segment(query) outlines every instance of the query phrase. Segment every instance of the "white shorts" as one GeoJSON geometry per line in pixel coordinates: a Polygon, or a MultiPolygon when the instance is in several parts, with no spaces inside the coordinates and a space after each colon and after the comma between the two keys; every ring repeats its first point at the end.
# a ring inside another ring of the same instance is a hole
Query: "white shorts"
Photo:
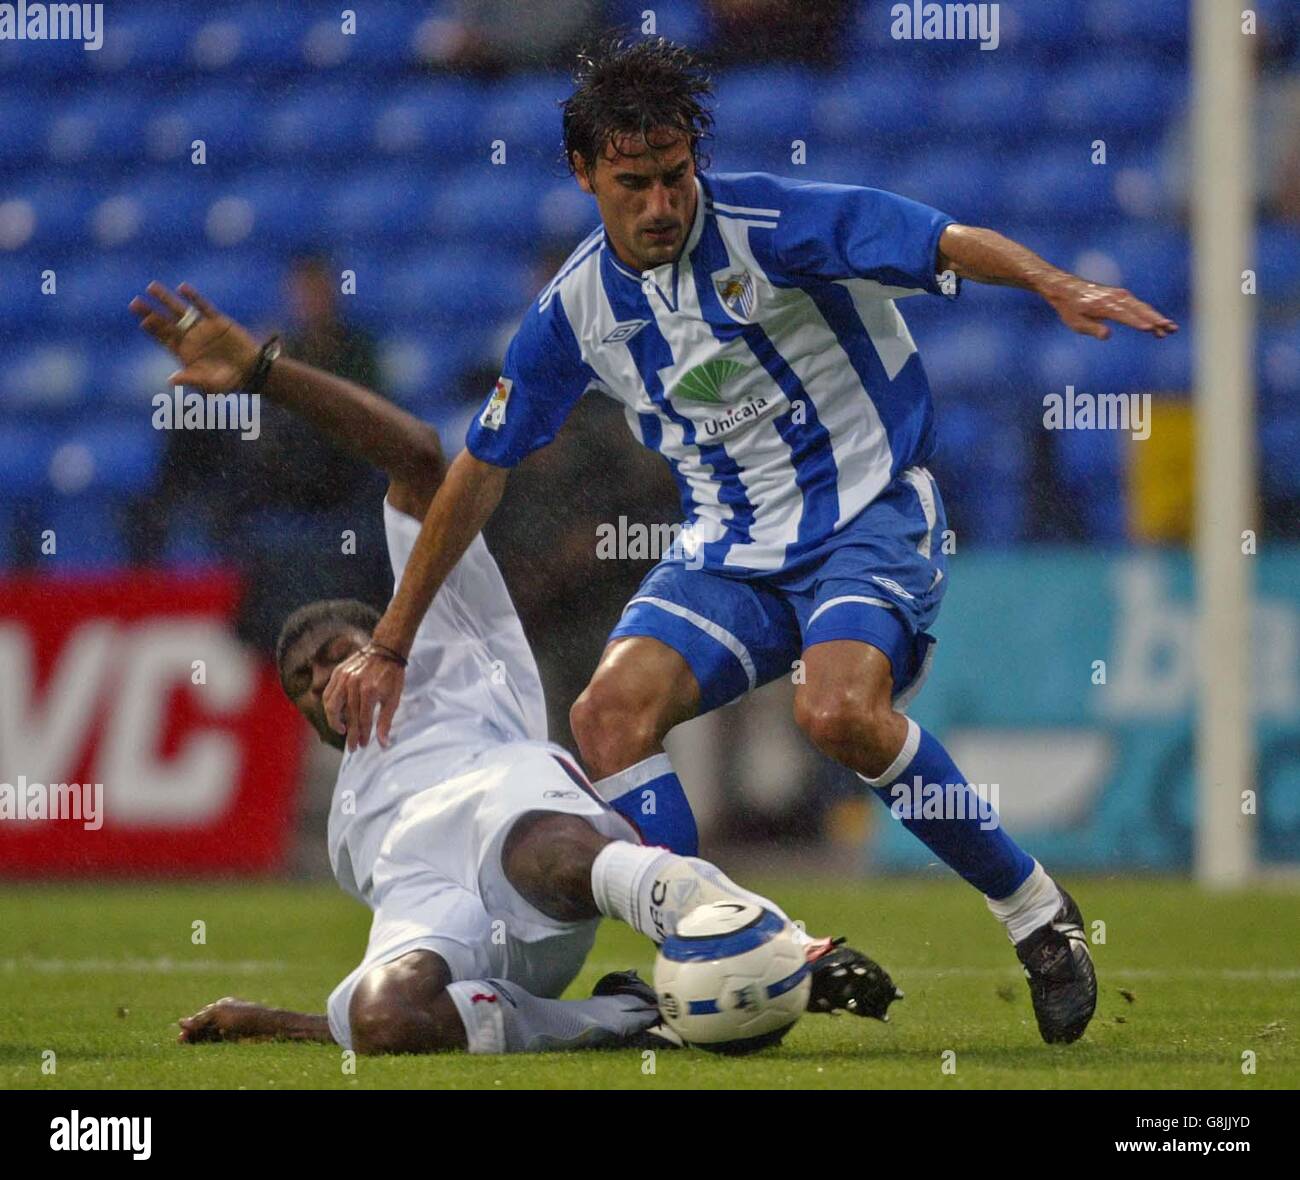
{"type": "Polygon", "coordinates": [[[507,880],[501,861],[502,846],[514,822],[526,812],[549,811],[583,816],[601,833],[612,838],[640,842],[632,827],[593,793],[568,753],[550,743],[516,742],[486,754],[469,771],[412,796],[402,806],[389,829],[373,871],[373,921],[363,962],[332,992],[327,1005],[331,1034],[340,1045],[351,1047],[349,1007],[354,988],[371,969],[419,948],[434,951],[446,961],[453,981],[492,978],[515,982],[536,996],[558,996],[578,973],[594,940],[598,919],[562,923],[546,916],[524,899],[507,880]]]}

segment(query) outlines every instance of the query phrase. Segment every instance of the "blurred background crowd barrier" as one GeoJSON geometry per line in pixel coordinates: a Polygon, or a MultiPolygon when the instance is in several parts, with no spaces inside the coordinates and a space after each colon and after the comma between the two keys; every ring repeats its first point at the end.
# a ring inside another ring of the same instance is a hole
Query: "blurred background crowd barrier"
{"type": "MultiPolygon", "coordinates": [[[[972,776],[998,779],[1006,822],[1040,855],[1063,867],[1185,869],[1190,855],[1192,705],[1190,537],[1195,429],[1189,402],[1194,341],[1188,220],[1188,12],[1184,0],[1003,0],[998,44],[894,39],[889,3],[779,0],[225,4],[104,4],[102,45],[0,40],[0,781],[103,779],[118,795],[101,832],[54,836],[32,824],[0,824],[0,869],[19,872],[320,870],[332,753],[316,750],[277,692],[266,656],[284,614],[311,598],[355,595],[383,605],[390,591],[379,506],[383,482],[263,403],[259,434],[155,429],[153,402],[174,366],[136,327],[125,305],[149,280],[188,281],[257,332],[283,331],[290,353],[373,387],[439,427],[450,454],[491,385],[520,314],[597,217],[562,165],[558,106],[577,44],[612,25],[664,35],[713,55],[718,89],[711,166],[884,187],[1005,233],[1084,277],[1128,287],[1183,325],[1164,342],[1120,329],[1104,344],[1069,333],[1042,302],[1014,290],[968,284],[957,302],[916,297],[901,304],[934,389],[941,451],[933,464],[957,539],[934,674],[914,713],[940,732],[972,776]],[[1152,434],[1043,429],[1043,397],[1070,387],[1093,394],[1151,393],[1152,434]]],[[[1275,802],[1260,827],[1264,863],[1300,860],[1300,119],[1300,7],[1257,2],[1256,251],[1259,499],[1256,646],[1261,773],[1275,802]]],[[[488,534],[540,658],[557,740],[620,609],[650,563],[598,559],[599,525],[675,520],[672,479],[631,437],[614,405],[593,402],[517,474],[488,534]]],[[[790,686],[778,684],[673,736],[709,845],[810,851],[820,862],[910,870],[925,861],[851,777],[808,750],[789,721],[790,686]]]]}

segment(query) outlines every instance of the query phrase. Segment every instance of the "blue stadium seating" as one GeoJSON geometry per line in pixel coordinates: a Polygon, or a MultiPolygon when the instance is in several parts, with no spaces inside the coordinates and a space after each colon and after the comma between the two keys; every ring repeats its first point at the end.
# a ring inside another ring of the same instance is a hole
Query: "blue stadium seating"
{"type": "Polygon", "coordinates": [[[937,408],[938,451],[932,466],[944,494],[950,526],[958,533],[959,546],[967,543],[994,546],[1011,546],[1025,538],[1028,521],[1026,490],[1027,465],[1024,427],[993,407],[962,402],[942,401],[937,408]]]}
{"type": "Polygon", "coordinates": [[[1271,302],[1282,303],[1300,301],[1300,227],[1266,224],[1259,227],[1255,252],[1255,268],[1257,272],[1257,287],[1260,294],[1271,302]]]}
{"type": "Polygon", "coordinates": [[[480,134],[483,105],[488,90],[479,83],[459,78],[435,77],[412,82],[400,83],[390,91],[376,95],[369,131],[376,154],[399,155],[403,163],[443,168],[477,149],[486,160],[490,149],[490,138],[485,142],[480,134]]]}
{"type": "MultiPolygon", "coordinates": [[[[190,281],[258,331],[284,326],[283,274],[293,253],[317,248],[357,274],[358,289],[344,310],[376,335],[391,393],[429,419],[459,423],[482,391],[464,389],[466,371],[496,365],[504,336],[546,277],[536,265],[542,249],[563,253],[594,224],[594,207],[562,169],[558,102],[568,91],[564,76],[535,72],[485,82],[439,74],[427,63],[429,35],[455,6],[384,1],[358,7],[355,36],[344,36],[335,3],[151,4],[125,0],[106,9],[112,35],[98,54],[68,44],[0,42],[0,562],[12,559],[8,535],[19,506],[34,503],[65,528],[101,539],[60,547],[60,562],[120,560],[119,505],[153,480],[162,439],[149,426],[149,403],[175,365],[136,329],[125,305],[152,278],[190,281]],[[75,494],[55,493],[50,460],[64,442],[77,446],[91,483],[75,494]],[[41,274],[56,272],[57,295],[41,295],[41,274]],[[193,140],[206,142],[207,163],[190,163],[193,140]],[[492,164],[495,140],[505,141],[506,164],[492,164]]],[[[751,67],[720,73],[715,166],[879,186],[934,204],[962,220],[993,225],[1059,264],[1127,286],[1183,323],[1181,334],[1162,342],[1118,327],[1105,344],[1070,334],[1040,302],[1018,290],[969,284],[956,303],[920,297],[902,302],[941,404],[939,470],[968,538],[1007,543],[1025,535],[1029,513],[1024,431],[1036,428],[1043,395],[1071,384],[1087,392],[1187,391],[1192,373],[1188,236],[1166,203],[1164,138],[1186,103],[1187,0],[1018,0],[1001,5],[1001,48],[893,41],[888,4],[860,5],[838,69],[751,67]],[[1089,162],[1092,139],[1107,141],[1108,164],[1089,162]],[[790,162],[791,140],[806,140],[807,164],[790,162]]],[[[1270,488],[1286,490],[1300,426],[1300,229],[1264,224],[1258,236],[1260,430],[1270,488]]],[[[1061,464],[1079,489],[1089,535],[1112,540],[1123,534],[1117,454],[1091,431],[1061,435],[1061,464]]],[[[653,4],[658,32],[706,47],[715,34],[704,6],[684,0],[653,4]]],[[[211,550],[197,527],[168,538],[167,560],[201,561],[211,550]]],[[[1260,17],[1268,28],[1300,27],[1293,3],[1261,0],[1260,17]]],[[[613,0],[607,21],[640,27],[646,4],[613,0]]]]}
{"type": "Polygon", "coordinates": [[[1061,430],[1053,433],[1054,455],[1058,471],[1092,539],[1105,542],[1120,542],[1125,538],[1127,503],[1122,484],[1122,447],[1127,436],[1111,430],[1061,430]]]}
{"type": "Polygon", "coordinates": [[[40,557],[41,569],[50,566],[62,569],[95,569],[116,567],[126,564],[130,556],[123,529],[123,501],[90,493],[74,496],[56,496],[47,501],[38,520],[40,527],[54,529],[56,545],[55,554],[40,557]]]}

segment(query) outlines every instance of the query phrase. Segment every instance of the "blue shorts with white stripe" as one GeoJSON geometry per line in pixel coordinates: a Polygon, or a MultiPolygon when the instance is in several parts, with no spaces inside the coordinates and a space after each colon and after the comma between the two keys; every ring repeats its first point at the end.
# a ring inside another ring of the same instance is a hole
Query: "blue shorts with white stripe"
{"type": "Polygon", "coordinates": [[[804,648],[835,639],[866,642],[884,652],[892,664],[896,707],[903,708],[918,691],[928,667],[934,639],[927,631],[937,614],[946,585],[946,559],[942,545],[947,522],[937,487],[926,468],[914,467],[902,472],[882,494],[798,565],[774,575],[734,577],[689,566],[680,559],[663,560],[649,572],[609,637],[650,636],[677,650],[687,662],[700,685],[702,714],[792,671],[804,648]]]}

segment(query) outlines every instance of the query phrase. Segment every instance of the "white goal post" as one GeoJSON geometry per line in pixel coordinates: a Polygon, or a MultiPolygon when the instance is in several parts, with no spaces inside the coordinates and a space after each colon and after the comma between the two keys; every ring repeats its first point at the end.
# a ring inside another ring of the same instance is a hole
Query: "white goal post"
{"type": "Polygon", "coordinates": [[[1195,875],[1200,884],[1227,889],[1248,882],[1255,870],[1255,816],[1243,814],[1243,791],[1258,789],[1251,698],[1251,606],[1253,557],[1243,554],[1243,531],[1256,528],[1253,339],[1253,296],[1243,294],[1242,271],[1254,268],[1253,36],[1243,30],[1243,11],[1251,5],[1212,0],[1195,0],[1192,18],[1193,165],[1191,169],[1196,340],[1194,378],[1197,427],[1195,561],[1197,605],[1196,658],[1199,669],[1195,819],[1195,875]]]}

